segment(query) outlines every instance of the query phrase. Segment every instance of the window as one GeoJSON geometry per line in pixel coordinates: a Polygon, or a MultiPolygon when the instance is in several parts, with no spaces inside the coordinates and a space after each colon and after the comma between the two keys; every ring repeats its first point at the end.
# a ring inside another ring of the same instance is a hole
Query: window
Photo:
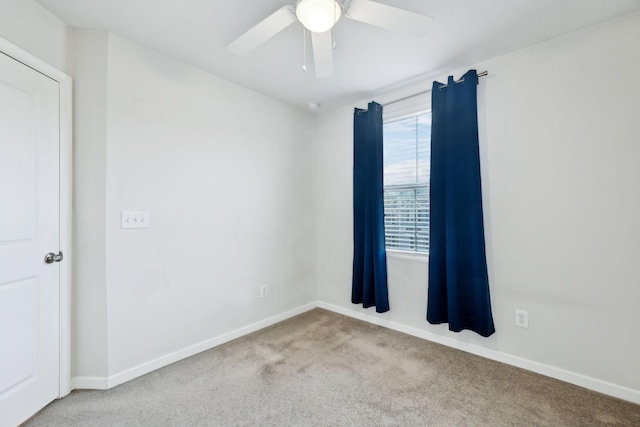
{"type": "Polygon", "coordinates": [[[387,249],[424,253],[428,253],[429,243],[429,189],[431,113],[427,112],[401,119],[384,121],[384,203],[385,243],[387,249]]]}

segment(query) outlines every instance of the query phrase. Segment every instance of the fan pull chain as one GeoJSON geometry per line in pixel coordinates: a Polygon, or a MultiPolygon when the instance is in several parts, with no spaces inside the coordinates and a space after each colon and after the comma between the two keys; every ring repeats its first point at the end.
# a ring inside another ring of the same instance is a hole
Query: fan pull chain
{"type": "Polygon", "coordinates": [[[333,37],[332,46],[334,50],[337,49],[336,36],[336,31],[334,26],[333,30],[333,34],[332,39],[333,37]]]}
{"type": "Polygon", "coordinates": [[[305,74],[307,70],[306,65],[306,29],[303,25],[303,63],[302,69],[305,74]]]}
{"type": "Polygon", "coordinates": [[[334,1],[334,24],[332,27],[332,46],[334,50],[337,48],[336,39],[336,28],[335,30],[336,24],[336,15],[337,9],[336,11],[337,6],[337,2],[334,1]]]}

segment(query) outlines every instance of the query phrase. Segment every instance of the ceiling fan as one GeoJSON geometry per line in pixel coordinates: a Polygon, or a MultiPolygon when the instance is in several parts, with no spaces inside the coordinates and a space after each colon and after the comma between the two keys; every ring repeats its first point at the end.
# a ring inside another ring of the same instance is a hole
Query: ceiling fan
{"type": "Polygon", "coordinates": [[[433,18],[406,10],[386,5],[369,0],[344,0],[340,2],[336,0],[298,0],[295,7],[291,5],[284,6],[250,29],[228,45],[229,50],[238,55],[246,55],[295,22],[300,21],[305,28],[311,32],[313,53],[316,77],[326,77],[333,74],[333,39],[331,30],[342,16],[354,20],[373,25],[381,28],[414,36],[424,35],[429,29],[433,18]]]}

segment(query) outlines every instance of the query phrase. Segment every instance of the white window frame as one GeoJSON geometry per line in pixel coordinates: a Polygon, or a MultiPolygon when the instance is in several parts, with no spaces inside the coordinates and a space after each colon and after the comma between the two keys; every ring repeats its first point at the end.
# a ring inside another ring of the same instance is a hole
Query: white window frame
{"type": "MultiPolygon", "coordinates": [[[[429,237],[427,237],[427,247],[426,251],[416,248],[412,250],[410,249],[391,248],[387,246],[387,232],[386,228],[387,223],[385,219],[385,248],[388,254],[392,255],[394,257],[412,260],[427,261],[429,252],[429,237]]],[[[383,126],[426,114],[431,114],[431,110],[423,108],[416,108],[409,112],[404,109],[403,114],[400,115],[391,113],[391,114],[385,116],[383,126]]],[[[407,185],[406,188],[425,188],[429,192],[429,182],[425,186],[421,185],[407,185]]],[[[387,186],[384,186],[384,192],[386,196],[387,186]]],[[[427,194],[427,203],[429,203],[429,197],[427,194]]],[[[385,210],[385,217],[386,219],[386,208],[385,210]]]]}

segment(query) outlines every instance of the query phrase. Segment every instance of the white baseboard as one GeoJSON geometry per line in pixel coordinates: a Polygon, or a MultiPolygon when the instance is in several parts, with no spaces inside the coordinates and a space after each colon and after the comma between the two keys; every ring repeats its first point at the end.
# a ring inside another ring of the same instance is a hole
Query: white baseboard
{"type": "Polygon", "coordinates": [[[318,307],[387,328],[493,360],[534,372],[611,396],[635,403],[640,405],[640,391],[590,377],[530,360],[430,332],[396,322],[390,321],[335,305],[319,301],[311,303],[224,334],[201,342],[142,364],[109,377],[72,377],[71,382],[71,389],[108,389],[173,363],[241,337],[318,307]]]}
{"type": "MultiPolygon", "coordinates": [[[[155,359],[119,373],[108,377],[106,383],[106,387],[73,387],[76,388],[91,388],[106,389],[111,388],[186,358],[228,342],[254,332],[305,312],[317,307],[317,303],[314,302],[266,319],[227,333],[206,340],[177,351],[155,359]]],[[[80,384],[90,384],[89,380],[80,384]]],[[[96,382],[95,385],[101,385],[96,382]]]]}
{"type": "Polygon", "coordinates": [[[395,322],[390,321],[335,305],[323,302],[318,302],[317,306],[321,308],[371,323],[454,348],[483,357],[527,370],[608,395],[635,403],[640,405],[640,391],[590,377],[544,364],[465,342],[395,322]]]}
{"type": "Polygon", "coordinates": [[[78,389],[90,389],[107,390],[108,380],[106,377],[95,377],[81,376],[71,377],[71,390],[78,389]]]}

